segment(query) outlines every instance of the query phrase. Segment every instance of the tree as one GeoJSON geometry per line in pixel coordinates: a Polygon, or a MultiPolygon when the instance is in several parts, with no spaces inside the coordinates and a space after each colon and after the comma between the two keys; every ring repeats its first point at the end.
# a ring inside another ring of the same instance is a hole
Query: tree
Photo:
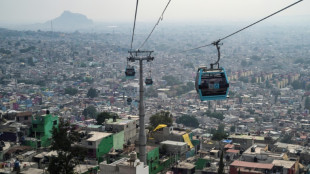
{"type": "Polygon", "coordinates": [[[310,98],[308,97],[306,97],[305,102],[305,108],[309,110],[310,110],[310,98]]]}
{"type": "Polygon", "coordinates": [[[251,83],[256,83],[256,78],[254,77],[251,78],[251,83]]]}
{"type": "Polygon", "coordinates": [[[246,110],[252,115],[255,113],[255,110],[249,108],[249,109],[246,110]]]}
{"type": "Polygon", "coordinates": [[[219,166],[218,170],[218,174],[224,174],[224,166],[223,157],[223,153],[222,151],[220,158],[219,166]]]}
{"type": "Polygon", "coordinates": [[[97,111],[95,107],[91,105],[92,106],[88,106],[88,107],[84,109],[82,114],[86,117],[95,118],[96,116],[97,111]]]}
{"type": "Polygon", "coordinates": [[[175,95],[178,96],[182,95],[194,89],[194,83],[192,82],[187,82],[187,83],[186,85],[182,85],[176,86],[173,88],[171,88],[175,91],[175,95]]]}
{"type": "Polygon", "coordinates": [[[255,55],[254,55],[250,57],[252,58],[251,59],[255,61],[260,61],[261,59],[259,56],[255,55]]]}
{"type": "Polygon", "coordinates": [[[239,80],[245,83],[248,83],[249,81],[248,77],[240,77],[239,80]]]}
{"type": "Polygon", "coordinates": [[[55,126],[52,130],[52,135],[51,150],[53,150],[57,151],[57,156],[52,156],[49,163],[48,168],[49,173],[52,174],[64,173],[65,174],[73,174],[74,172],[74,167],[80,163],[80,161],[84,160],[85,157],[87,153],[86,149],[78,146],[73,146],[71,145],[79,141],[80,135],[77,131],[75,131],[73,127],[71,127],[69,122],[62,119],[60,119],[60,122],[57,129],[55,126]]]}
{"type": "Polygon", "coordinates": [[[241,66],[245,67],[246,65],[247,67],[247,61],[246,60],[242,60],[241,62],[241,66]]]}
{"type": "Polygon", "coordinates": [[[293,109],[288,109],[287,114],[290,115],[292,113],[293,109]]]}
{"type": "Polygon", "coordinates": [[[35,66],[34,61],[33,63],[33,58],[32,57],[28,57],[27,61],[30,66],[35,66]]]}
{"type": "Polygon", "coordinates": [[[236,129],[234,125],[230,127],[230,132],[235,132],[235,128],[236,129]]]}
{"type": "Polygon", "coordinates": [[[309,91],[310,89],[310,84],[307,84],[305,87],[305,89],[309,91]]]}
{"type": "Polygon", "coordinates": [[[68,88],[65,88],[65,94],[68,94],[72,96],[77,94],[78,93],[78,89],[70,87],[66,87],[68,88]]]}
{"type": "Polygon", "coordinates": [[[104,119],[109,119],[114,117],[115,115],[117,119],[118,117],[119,116],[115,113],[109,112],[102,112],[98,114],[96,120],[98,125],[100,125],[106,120],[104,119]]]}
{"type": "Polygon", "coordinates": [[[96,89],[92,88],[91,88],[88,90],[87,97],[94,98],[98,96],[98,93],[96,89]]]}
{"type": "Polygon", "coordinates": [[[5,50],[4,48],[0,48],[0,53],[5,54],[11,54],[11,51],[9,50],[5,50]]]}
{"type": "Polygon", "coordinates": [[[176,77],[169,75],[168,76],[164,76],[161,78],[167,82],[167,86],[172,86],[177,85],[181,83],[176,77]]]}
{"type": "Polygon", "coordinates": [[[278,90],[274,90],[270,92],[275,96],[275,103],[277,103],[278,97],[280,94],[281,96],[281,92],[278,90]]]}
{"type": "Polygon", "coordinates": [[[272,86],[269,81],[270,80],[266,80],[265,84],[266,82],[266,88],[270,89],[272,86]]]}
{"type": "Polygon", "coordinates": [[[165,111],[161,111],[155,114],[150,117],[150,122],[151,126],[155,127],[159,125],[160,124],[166,124],[167,126],[171,126],[172,124],[172,114],[171,116],[170,112],[165,111]]]}
{"type": "Polygon", "coordinates": [[[261,81],[264,82],[265,81],[265,77],[263,76],[261,76],[261,81]]]}
{"type": "Polygon", "coordinates": [[[156,97],[154,98],[158,97],[158,94],[157,90],[156,90],[152,87],[148,87],[150,88],[146,88],[148,89],[144,91],[146,91],[145,96],[146,97],[156,97]]]}
{"type": "Polygon", "coordinates": [[[292,136],[288,134],[285,134],[281,140],[280,142],[284,143],[288,143],[288,144],[292,143],[292,136]]]}
{"type": "Polygon", "coordinates": [[[183,115],[177,119],[176,122],[176,123],[185,125],[185,126],[197,128],[199,126],[199,122],[198,121],[194,116],[187,115],[183,115]]]}
{"type": "Polygon", "coordinates": [[[293,81],[291,85],[292,85],[293,89],[297,90],[298,89],[303,89],[303,85],[300,81],[296,80],[294,81],[293,81]]]}
{"type": "Polygon", "coordinates": [[[215,131],[211,132],[213,134],[212,139],[212,140],[219,141],[223,139],[227,138],[227,135],[225,131],[224,132],[225,125],[223,124],[219,124],[218,129],[214,132],[215,131]]]}
{"type": "Polygon", "coordinates": [[[80,65],[80,67],[87,67],[86,63],[82,62],[80,65]]]}
{"type": "Polygon", "coordinates": [[[186,63],[182,66],[184,66],[184,68],[189,68],[194,69],[195,67],[192,62],[188,62],[190,63],[186,63]]]}
{"type": "Polygon", "coordinates": [[[205,113],[207,117],[215,118],[221,120],[223,120],[225,118],[223,114],[221,113],[213,112],[212,114],[210,110],[209,110],[205,113]]]}

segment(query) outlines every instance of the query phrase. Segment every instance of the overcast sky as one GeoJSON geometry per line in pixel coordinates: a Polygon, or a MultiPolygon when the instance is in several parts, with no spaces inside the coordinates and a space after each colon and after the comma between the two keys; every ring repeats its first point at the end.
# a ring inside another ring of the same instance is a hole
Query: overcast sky
{"type": "MultiPolygon", "coordinates": [[[[80,13],[85,15],[94,21],[113,22],[133,22],[136,0],[0,0],[0,23],[10,23],[15,24],[20,23],[25,24],[45,22],[60,16],[63,11],[67,10],[76,13],[80,13]]],[[[259,19],[268,15],[296,1],[297,0],[172,0],[164,16],[164,20],[170,22],[202,21],[213,20],[220,20],[239,21],[259,19]]],[[[139,22],[152,22],[156,21],[169,0],[139,0],[139,6],[137,20],[139,22]]],[[[304,0],[304,1],[277,15],[274,17],[293,16],[310,15],[310,0],[304,0]]]]}

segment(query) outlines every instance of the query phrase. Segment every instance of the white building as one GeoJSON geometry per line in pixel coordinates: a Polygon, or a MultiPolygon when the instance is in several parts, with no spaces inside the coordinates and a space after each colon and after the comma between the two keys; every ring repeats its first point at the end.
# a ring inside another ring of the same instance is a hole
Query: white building
{"type": "Polygon", "coordinates": [[[149,174],[149,167],[144,165],[145,164],[138,159],[137,160],[137,156],[135,152],[134,152],[130,154],[130,158],[123,158],[110,164],[107,164],[106,161],[100,163],[100,174],[142,174],[149,174]]]}

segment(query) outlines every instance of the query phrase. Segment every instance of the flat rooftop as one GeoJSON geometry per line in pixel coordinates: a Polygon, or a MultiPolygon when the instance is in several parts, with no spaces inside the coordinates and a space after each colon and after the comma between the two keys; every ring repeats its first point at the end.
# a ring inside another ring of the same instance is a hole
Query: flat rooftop
{"type": "Polygon", "coordinates": [[[160,143],[161,144],[172,145],[179,146],[183,146],[188,144],[184,142],[173,141],[167,140],[160,143]]]}
{"type": "Polygon", "coordinates": [[[243,167],[250,168],[265,169],[269,169],[269,170],[273,168],[274,164],[257,163],[253,162],[238,161],[236,161],[238,160],[234,161],[234,162],[230,164],[230,166],[243,167]]]}
{"type": "Polygon", "coordinates": [[[128,119],[116,119],[116,122],[113,122],[113,119],[109,119],[107,122],[107,124],[123,125],[125,125],[131,122],[136,121],[134,120],[129,119],[131,120],[128,119]]]}
{"type": "Polygon", "coordinates": [[[177,166],[177,168],[182,169],[191,169],[195,168],[195,165],[191,163],[184,162],[180,162],[177,166]]]}
{"type": "Polygon", "coordinates": [[[264,137],[263,136],[259,136],[247,135],[231,135],[227,138],[245,139],[250,139],[259,140],[263,141],[264,139],[264,137]]]}
{"type": "Polygon", "coordinates": [[[279,160],[275,160],[271,163],[274,164],[276,166],[281,166],[287,169],[290,168],[295,165],[296,161],[291,161],[279,160]]]}
{"type": "Polygon", "coordinates": [[[100,132],[94,131],[92,131],[88,134],[93,135],[91,137],[86,140],[89,141],[97,141],[98,140],[109,136],[113,134],[111,133],[100,132]]]}

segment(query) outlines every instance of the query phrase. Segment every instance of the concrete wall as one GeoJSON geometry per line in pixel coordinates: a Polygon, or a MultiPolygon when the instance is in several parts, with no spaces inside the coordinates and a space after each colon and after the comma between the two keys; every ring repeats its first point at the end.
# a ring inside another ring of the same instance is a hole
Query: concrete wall
{"type": "Polygon", "coordinates": [[[131,166],[122,164],[122,160],[123,161],[129,160],[125,158],[110,164],[106,164],[106,162],[104,162],[100,163],[100,174],[149,174],[149,167],[144,165],[142,162],[137,162],[139,161],[134,162],[134,166],[131,166]]]}
{"type": "Polygon", "coordinates": [[[114,133],[113,136],[113,148],[116,149],[123,149],[124,141],[124,131],[120,131],[122,132],[114,133]]]}
{"type": "Polygon", "coordinates": [[[136,131],[137,133],[136,126],[136,120],[131,120],[130,122],[129,120],[127,124],[118,124],[117,122],[115,123],[108,123],[105,125],[105,129],[110,132],[110,131],[115,132],[125,131],[124,132],[124,143],[127,143],[128,141],[129,140],[132,144],[136,139],[136,131]]]}
{"type": "Polygon", "coordinates": [[[187,149],[187,144],[185,143],[182,145],[176,145],[166,144],[162,142],[160,143],[161,149],[164,145],[166,148],[167,153],[176,154],[184,155],[186,153],[187,149]]]}

